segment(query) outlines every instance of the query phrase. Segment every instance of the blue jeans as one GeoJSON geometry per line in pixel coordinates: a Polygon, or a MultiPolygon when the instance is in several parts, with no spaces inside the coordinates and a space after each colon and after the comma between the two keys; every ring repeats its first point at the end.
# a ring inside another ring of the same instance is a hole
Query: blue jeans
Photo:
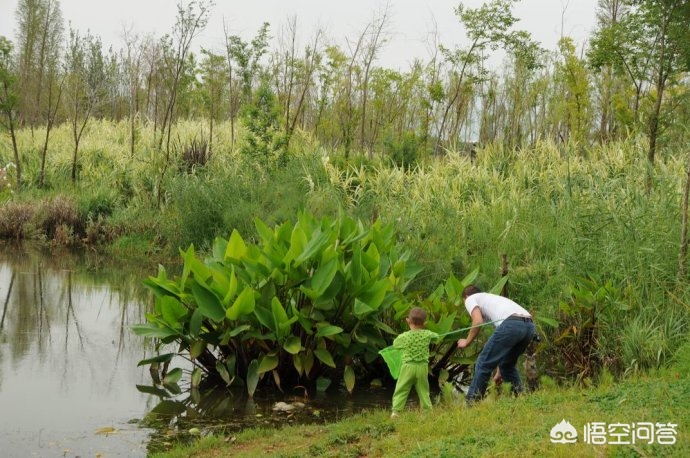
{"type": "Polygon", "coordinates": [[[498,367],[504,381],[511,383],[512,391],[516,394],[522,393],[522,385],[519,373],[516,367],[517,360],[527,347],[536,333],[534,322],[517,319],[505,319],[493,333],[483,348],[476,361],[473,378],[467,396],[467,403],[469,404],[484,397],[491,374],[498,367]]]}

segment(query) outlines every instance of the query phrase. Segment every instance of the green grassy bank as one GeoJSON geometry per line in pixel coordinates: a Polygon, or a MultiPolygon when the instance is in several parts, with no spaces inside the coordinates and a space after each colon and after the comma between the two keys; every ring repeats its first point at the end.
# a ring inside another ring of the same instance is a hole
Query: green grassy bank
{"type": "Polygon", "coordinates": [[[466,408],[461,398],[453,400],[443,399],[431,412],[407,411],[395,419],[389,419],[389,411],[377,410],[362,414],[331,424],[286,427],[281,429],[253,429],[229,436],[220,435],[201,438],[191,446],[180,447],[153,456],[160,458],[193,457],[255,457],[260,456],[293,457],[312,456],[317,457],[457,457],[536,456],[677,457],[690,456],[690,411],[687,400],[690,395],[690,374],[674,368],[652,376],[637,377],[622,381],[602,380],[596,388],[563,388],[548,386],[518,399],[492,395],[475,407],[466,408]],[[575,443],[553,443],[550,430],[564,419],[576,429],[578,435],[575,443]],[[668,437],[646,439],[641,422],[678,425],[671,428],[668,437]],[[596,428],[588,441],[585,437],[584,427],[594,428],[602,425],[606,434],[596,435],[596,428]],[[630,427],[629,434],[617,436],[624,424],[630,427]],[[614,444],[627,441],[631,444],[614,444]]]}

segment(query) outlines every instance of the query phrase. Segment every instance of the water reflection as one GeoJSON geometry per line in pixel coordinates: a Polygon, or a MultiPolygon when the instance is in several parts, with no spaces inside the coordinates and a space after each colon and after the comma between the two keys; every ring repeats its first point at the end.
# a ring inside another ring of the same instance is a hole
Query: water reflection
{"type": "Polygon", "coordinates": [[[151,346],[129,329],[131,325],[144,323],[147,304],[152,303],[149,293],[142,285],[142,279],[156,271],[156,266],[144,266],[136,270],[131,266],[113,266],[89,253],[46,252],[24,245],[0,244],[0,413],[0,456],[7,457],[146,456],[149,451],[161,450],[176,442],[191,439],[189,431],[232,433],[251,426],[273,427],[293,423],[331,422],[364,410],[389,405],[391,393],[380,389],[360,390],[351,395],[343,391],[304,398],[304,393],[257,392],[253,401],[247,398],[244,389],[229,390],[216,387],[203,390],[190,390],[184,376],[179,390],[171,391],[152,382],[147,366],[137,367],[138,361],[153,356],[151,346]],[[291,411],[273,410],[277,402],[301,402],[304,406],[291,411]],[[141,427],[141,419],[156,419],[143,423],[151,428],[141,427]],[[164,415],[149,415],[160,410],[164,415]]]}
{"type": "Polygon", "coordinates": [[[155,402],[151,397],[136,390],[134,385],[145,381],[148,374],[136,365],[147,351],[142,340],[131,333],[127,327],[143,320],[146,293],[140,285],[140,277],[95,265],[83,256],[65,253],[47,255],[29,247],[0,244],[0,412],[0,441],[3,445],[3,456],[93,456],[98,453],[114,456],[144,456],[149,432],[129,422],[142,418],[155,402]]]}

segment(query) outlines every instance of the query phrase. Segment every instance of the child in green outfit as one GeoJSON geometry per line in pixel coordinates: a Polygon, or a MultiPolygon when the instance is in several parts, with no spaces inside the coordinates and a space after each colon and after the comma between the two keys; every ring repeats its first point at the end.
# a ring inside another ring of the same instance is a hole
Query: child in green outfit
{"type": "Polygon", "coordinates": [[[419,307],[413,307],[410,311],[406,320],[411,329],[399,335],[393,342],[393,347],[402,351],[402,364],[392,400],[392,419],[404,408],[411,389],[414,385],[418,396],[420,405],[423,409],[431,409],[432,405],[430,399],[428,377],[429,345],[432,339],[437,339],[440,335],[425,329],[426,311],[419,307]]]}

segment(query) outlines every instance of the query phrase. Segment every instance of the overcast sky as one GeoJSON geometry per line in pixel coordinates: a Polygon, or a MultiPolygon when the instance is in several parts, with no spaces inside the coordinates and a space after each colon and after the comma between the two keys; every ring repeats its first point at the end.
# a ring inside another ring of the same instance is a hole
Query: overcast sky
{"type": "MultiPolygon", "coordinates": [[[[319,27],[324,30],[329,41],[346,50],[348,40],[355,41],[366,27],[385,7],[386,1],[371,0],[216,0],[209,23],[203,34],[196,39],[195,44],[220,52],[224,46],[224,22],[230,35],[239,35],[245,40],[252,39],[263,22],[271,23],[271,35],[276,37],[292,17],[296,18],[299,47],[304,48],[319,27]]],[[[464,43],[465,34],[453,10],[461,2],[449,0],[390,0],[389,42],[382,52],[378,65],[405,70],[415,58],[429,59],[429,37],[433,30],[437,30],[437,41],[451,48],[464,43]]],[[[99,36],[106,47],[122,48],[123,30],[128,29],[139,35],[152,34],[157,37],[171,31],[176,17],[177,0],[59,0],[66,25],[69,21],[73,28],[99,36]]],[[[557,42],[562,34],[572,37],[581,48],[593,29],[597,0],[521,0],[513,9],[514,14],[521,19],[516,28],[526,30],[548,50],[555,50],[557,42]]],[[[14,39],[16,24],[15,15],[17,0],[0,0],[0,34],[14,39]]],[[[479,7],[484,0],[464,0],[463,4],[471,8],[479,7]]]]}

